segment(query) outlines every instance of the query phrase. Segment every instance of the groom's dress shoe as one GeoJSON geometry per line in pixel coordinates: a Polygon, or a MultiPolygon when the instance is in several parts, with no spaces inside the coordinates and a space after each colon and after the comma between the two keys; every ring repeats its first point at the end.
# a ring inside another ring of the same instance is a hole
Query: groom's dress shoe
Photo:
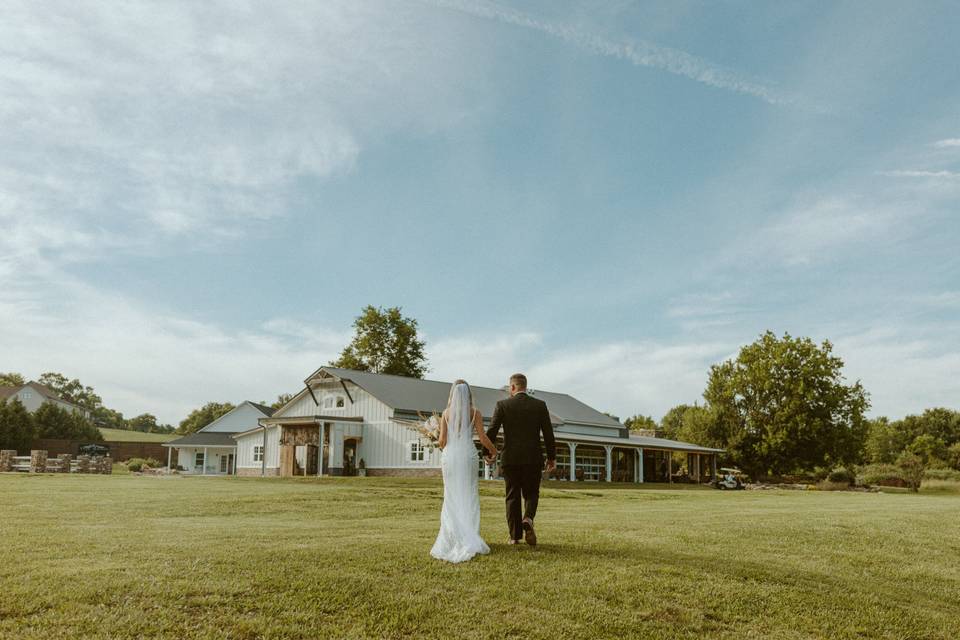
{"type": "Polygon", "coordinates": [[[531,546],[536,546],[537,542],[537,538],[534,530],[532,521],[528,519],[524,519],[522,522],[522,526],[525,533],[524,537],[527,544],[531,546]]]}

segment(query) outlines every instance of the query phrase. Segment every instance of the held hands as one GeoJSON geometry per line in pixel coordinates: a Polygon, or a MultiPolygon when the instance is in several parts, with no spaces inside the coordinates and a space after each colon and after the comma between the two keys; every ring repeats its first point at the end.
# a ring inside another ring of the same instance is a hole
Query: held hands
{"type": "Polygon", "coordinates": [[[483,458],[488,464],[492,465],[495,463],[498,453],[497,449],[489,450],[488,448],[487,455],[483,458]]]}

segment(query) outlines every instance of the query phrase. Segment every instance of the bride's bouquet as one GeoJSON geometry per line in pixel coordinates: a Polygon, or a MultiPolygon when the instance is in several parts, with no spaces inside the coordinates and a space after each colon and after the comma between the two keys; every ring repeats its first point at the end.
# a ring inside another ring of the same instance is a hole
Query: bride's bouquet
{"type": "Polygon", "coordinates": [[[404,426],[419,435],[427,448],[433,450],[439,446],[440,428],[440,415],[434,412],[428,416],[418,411],[419,421],[407,420],[398,421],[404,426]]]}

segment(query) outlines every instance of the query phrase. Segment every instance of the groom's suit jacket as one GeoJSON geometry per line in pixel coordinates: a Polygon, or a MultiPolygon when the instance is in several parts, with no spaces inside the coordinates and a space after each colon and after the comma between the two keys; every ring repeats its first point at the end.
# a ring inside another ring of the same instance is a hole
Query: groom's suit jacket
{"type": "Polygon", "coordinates": [[[501,456],[501,465],[543,464],[543,451],[540,437],[542,433],[548,459],[552,460],[556,458],[555,440],[547,404],[522,392],[497,403],[487,434],[491,441],[495,441],[499,431],[503,429],[504,444],[501,456]]]}

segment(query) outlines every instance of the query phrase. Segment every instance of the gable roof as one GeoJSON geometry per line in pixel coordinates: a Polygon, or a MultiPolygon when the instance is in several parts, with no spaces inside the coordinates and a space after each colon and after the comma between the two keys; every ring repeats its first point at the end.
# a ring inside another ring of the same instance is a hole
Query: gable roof
{"type": "Polygon", "coordinates": [[[212,421],[198,430],[198,432],[212,432],[211,427],[212,427],[241,408],[245,405],[249,405],[256,410],[261,413],[264,417],[268,417],[272,416],[275,410],[260,404],[249,401],[243,401],[227,412],[212,421]]]}
{"type": "MultiPolygon", "coordinates": [[[[451,383],[384,374],[357,371],[328,366],[324,366],[317,370],[307,381],[327,377],[353,382],[396,411],[406,413],[443,411],[447,404],[451,383]]],[[[529,395],[544,401],[557,423],[575,423],[615,428],[624,428],[618,421],[574,398],[570,395],[536,390],[532,390],[529,395]]],[[[497,401],[510,397],[506,390],[471,385],[475,404],[485,418],[491,418],[497,401]]]]}
{"type": "Polygon", "coordinates": [[[257,403],[250,401],[245,401],[250,405],[257,409],[267,417],[271,417],[276,410],[277,409],[257,403]]]}

